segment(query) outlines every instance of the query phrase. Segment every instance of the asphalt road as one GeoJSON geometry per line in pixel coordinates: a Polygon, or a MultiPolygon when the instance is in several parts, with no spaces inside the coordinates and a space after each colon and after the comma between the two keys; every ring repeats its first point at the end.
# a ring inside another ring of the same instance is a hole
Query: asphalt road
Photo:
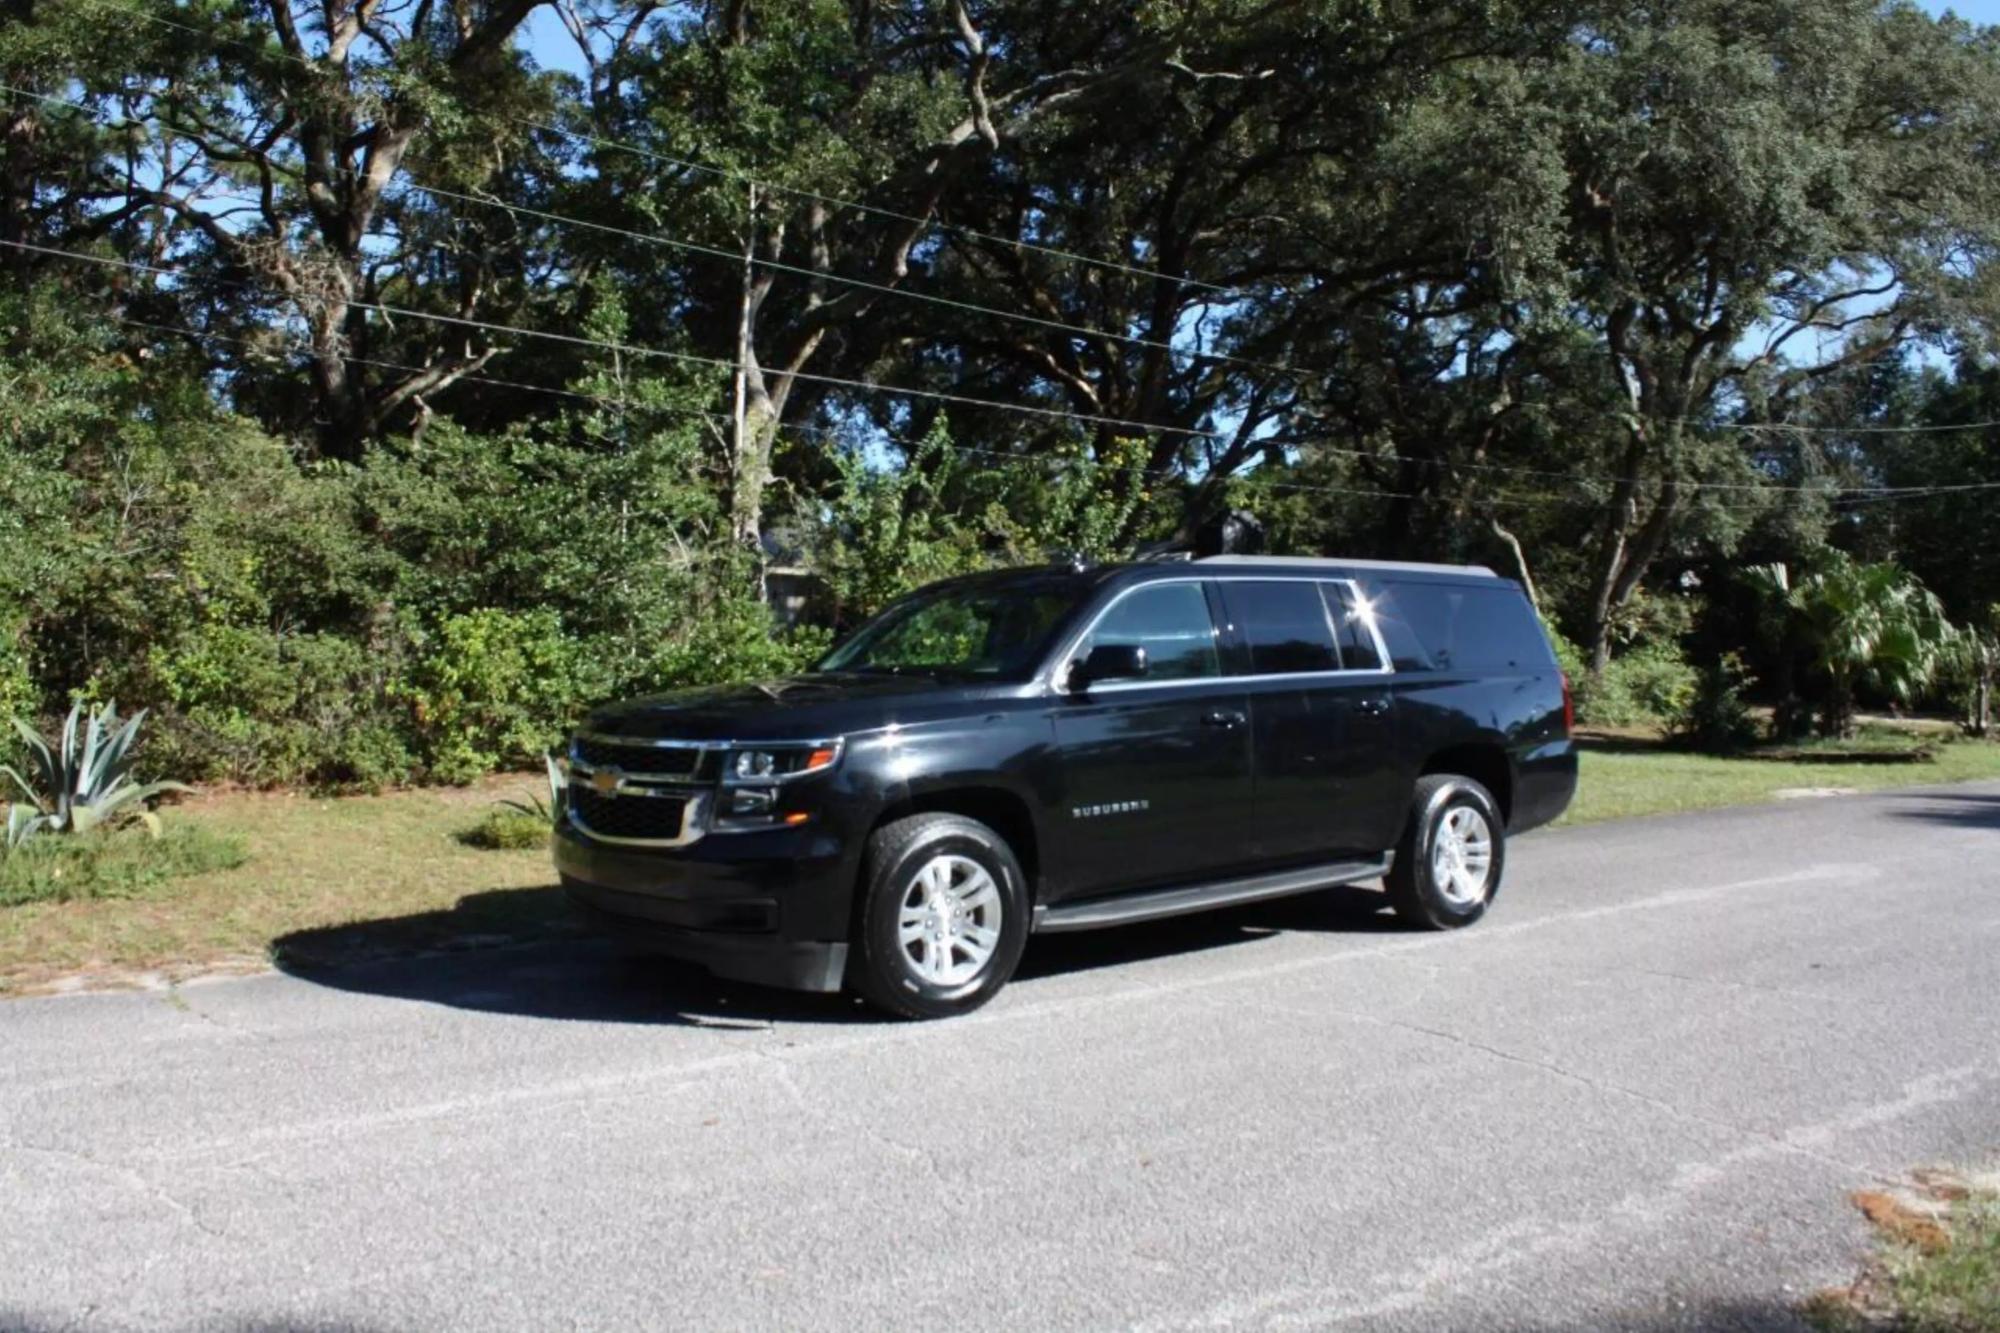
{"type": "Polygon", "coordinates": [[[1021,979],[978,1016],[939,1025],[882,1024],[840,1001],[731,988],[579,943],[465,954],[322,974],[213,980],[168,991],[0,1003],[0,1327],[898,1329],[902,1328],[1789,1327],[1800,1295],[1850,1275],[1867,1238],[1846,1194],[1924,1163],[1990,1160],[2000,1139],[2000,783],[1543,832],[1516,843],[1501,903],[1478,929],[1447,936],[1403,932],[1359,889],[1119,932],[1036,941],[1021,979]]]}

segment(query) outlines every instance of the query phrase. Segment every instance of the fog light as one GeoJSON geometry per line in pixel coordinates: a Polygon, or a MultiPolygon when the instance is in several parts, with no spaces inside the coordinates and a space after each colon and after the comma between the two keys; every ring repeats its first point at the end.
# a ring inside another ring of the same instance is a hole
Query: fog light
{"type": "Polygon", "coordinates": [[[731,792],[729,813],[735,815],[755,815],[769,813],[774,806],[776,793],[770,789],[744,789],[731,792]]]}

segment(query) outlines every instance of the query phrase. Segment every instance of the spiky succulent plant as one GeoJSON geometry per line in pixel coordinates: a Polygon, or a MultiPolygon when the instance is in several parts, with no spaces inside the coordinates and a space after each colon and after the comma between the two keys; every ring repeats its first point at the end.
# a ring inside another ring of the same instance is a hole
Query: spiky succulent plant
{"type": "Polygon", "coordinates": [[[28,751],[27,773],[0,765],[23,798],[9,806],[6,824],[6,844],[11,848],[40,833],[80,833],[129,821],[141,821],[157,832],[157,820],[145,808],[146,803],[163,792],[188,790],[185,784],[169,781],[139,783],[133,776],[134,751],[145,710],[121,720],[112,702],[86,712],[80,703],[73,707],[59,736],[45,739],[35,728],[17,718],[11,720],[28,751]]]}

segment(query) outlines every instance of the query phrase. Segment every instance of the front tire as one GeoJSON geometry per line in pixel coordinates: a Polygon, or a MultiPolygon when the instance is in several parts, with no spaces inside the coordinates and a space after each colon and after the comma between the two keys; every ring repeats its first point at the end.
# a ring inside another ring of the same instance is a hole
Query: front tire
{"type": "Polygon", "coordinates": [[[1028,891],[1017,859],[1004,839],[982,822],[952,814],[919,814],[888,823],[871,835],[864,860],[863,897],[848,974],[849,985],[873,1006],[900,1017],[925,1019],[969,1013],[992,998],[1012,976],[1025,946],[1029,921],[1028,891]]]}
{"type": "Polygon", "coordinates": [[[1471,925],[1484,915],[1501,883],[1505,857],[1504,821],[1492,796],[1477,780],[1457,775],[1441,774],[1422,777],[1416,785],[1410,816],[1385,883],[1394,909],[1405,921],[1430,929],[1452,929],[1471,925]]]}

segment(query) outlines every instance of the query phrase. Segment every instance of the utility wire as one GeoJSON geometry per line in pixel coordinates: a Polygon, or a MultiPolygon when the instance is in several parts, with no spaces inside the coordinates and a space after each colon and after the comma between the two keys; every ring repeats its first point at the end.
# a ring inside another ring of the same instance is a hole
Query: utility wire
{"type": "MultiPolygon", "coordinates": [[[[772,270],[1059,331],[1081,339],[1108,341],[1163,351],[1170,355],[1306,379],[1320,379],[1328,372],[1198,349],[1177,347],[1170,342],[1067,323],[1019,311],[1009,311],[753,256],[751,262],[772,270]]],[[[680,238],[648,233],[410,181],[404,187],[436,197],[485,206],[562,225],[576,226],[740,264],[737,253],[680,238]]],[[[516,120],[517,124],[679,166],[839,206],[920,222],[919,217],[768,182],[749,173],[715,167],[538,121],[516,120]]],[[[1820,426],[1784,423],[1682,420],[1666,422],[1700,430],[1774,434],[1850,435],[1855,434],[1901,435],[1940,434],[2000,427],[2000,421],[1914,426],[1820,426]]],[[[246,42],[105,0],[89,0],[102,8],[174,28],[214,43],[232,45],[262,55],[272,54],[246,42]]],[[[83,103],[0,83],[0,90],[96,116],[94,109],[83,103]]],[[[1513,468],[1506,465],[1459,463],[1455,467],[1569,478],[1570,472],[1513,468]]],[[[1160,273],[1053,250],[1064,257],[1160,278],[1160,273]]],[[[1146,428],[1220,440],[1220,434],[1156,425],[1146,428]]],[[[1017,243],[934,221],[941,228],[1008,244],[1017,243]]],[[[281,57],[315,71],[320,67],[304,57],[281,51],[281,57]]],[[[1325,451],[1371,457],[1367,452],[1319,445],[1325,451]]],[[[1755,490],[1773,489],[1761,483],[1736,483],[1734,489],[1755,490]]],[[[1171,279],[1218,291],[1232,290],[1188,279],[1171,279]]],[[[1702,483],[1705,489],[1733,488],[1728,483],[1702,483]]],[[[1603,418],[1623,420],[1630,414],[1605,412],[1603,418]]],[[[825,379],[800,373],[800,379],[825,379]]],[[[107,128],[135,123],[126,121],[107,128]]]]}
{"type": "MultiPolygon", "coordinates": [[[[748,261],[757,267],[858,290],[919,301],[976,315],[1033,325],[1088,341],[1107,341],[1159,351],[1178,358],[1236,366],[1306,380],[1323,378],[1324,372],[1191,347],[1179,347],[1168,341],[1074,324],[1021,311],[1007,310],[842,274],[828,272],[753,254],[748,261]]],[[[502,210],[509,214],[589,230],[724,261],[733,266],[744,262],[741,253],[679,237],[644,232],[409,180],[402,187],[431,197],[502,210]]],[[[106,121],[85,103],[0,83],[0,91],[79,111],[107,129],[125,129],[138,123],[128,120],[106,121]]]]}
{"type": "MultiPolygon", "coordinates": [[[[552,395],[623,408],[636,408],[674,418],[727,426],[729,417],[690,408],[670,407],[586,391],[500,378],[474,373],[457,374],[451,384],[470,383],[552,395]]],[[[1251,473],[1239,473],[1223,478],[1267,489],[1353,498],[1380,498],[1445,503],[1453,498],[1436,494],[1273,480],[1251,473]]],[[[900,435],[870,427],[872,439],[900,444],[907,449],[942,448],[952,453],[990,458],[1012,466],[1058,467],[1073,460],[1055,455],[1035,455],[900,435]]],[[[1609,507],[1609,502],[1588,500],[1573,493],[1484,497],[1474,507],[1539,507],[1553,505],[1583,505],[1598,511],[1609,507]]],[[[140,329],[256,348],[257,340],[188,327],[114,316],[119,323],[140,329]]],[[[805,423],[782,423],[778,429],[816,437],[849,440],[848,434],[834,427],[805,423]]],[[[415,374],[436,368],[377,359],[350,357],[354,364],[415,374]]],[[[1948,488],[1908,488],[1911,493],[1857,497],[1878,500],[1931,498],[1948,488]]],[[[1194,480],[1169,469],[1147,469],[1140,473],[1151,481],[1194,480]]],[[[291,338],[285,350],[310,354],[310,346],[291,338]]],[[[1730,505],[1726,508],[1757,509],[1759,505],[1730,505]]],[[[1608,484],[1612,479],[1584,477],[1608,484]]]]}
{"type": "MultiPolygon", "coordinates": [[[[1243,295],[1243,290],[1115,261],[1085,255],[1038,243],[981,232],[961,225],[787,186],[743,172],[664,154],[554,124],[521,117],[505,117],[510,123],[688,170],[692,170],[863,213],[920,224],[974,239],[1154,280],[1161,280],[1233,297],[1243,295]]],[[[235,46],[263,57],[273,53],[249,43],[108,0],[88,0],[99,7],[189,33],[215,43],[235,46]]],[[[284,58],[319,73],[321,68],[311,59],[288,52],[278,52],[284,58]]]]}
{"type": "Polygon", "coordinates": [[[926,225],[975,240],[1045,254],[1049,256],[1153,280],[1159,280],[1236,298],[1246,294],[1244,290],[1109,260],[1087,256],[1033,242],[982,232],[965,226],[787,186],[735,169],[718,167],[665,154],[548,123],[524,120],[517,123],[599,147],[611,149],[661,163],[699,172],[777,192],[867,214],[926,225]]]}
{"type": "MultiPolygon", "coordinates": [[[[673,419],[728,425],[729,417],[686,408],[665,408],[632,400],[571,389],[468,373],[456,376],[451,384],[470,383],[563,396],[609,406],[640,408],[649,412],[661,412],[673,419]]],[[[910,449],[939,447],[954,453],[986,457],[1012,465],[1058,466],[1073,461],[1057,455],[1036,455],[964,445],[948,441],[926,440],[877,431],[874,438],[898,443],[910,449]]],[[[1441,498],[1414,493],[1360,489],[1350,487],[1268,481],[1258,481],[1260,485],[1287,490],[1345,496],[1418,500],[1441,498]]],[[[257,340],[183,326],[169,325],[114,315],[117,322],[134,328],[256,348],[257,340]]],[[[801,423],[783,423],[778,429],[827,438],[846,438],[837,428],[801,423]]],[[[416,373],[436,368],[374,359],[349,357],[351,364],[416,373]]],[[[1500,502],[1514,505],[1574,501],[1574,497],[1550,495],[1509,499],[1500,502]]],[[[1180,480],[1182,476],[1169,470],[1141,470],[1151,480],[1180,480]]],[[[295,339],[287,343],[286,350],[310,354],[311,347],[295,339]]],[[[1239,473],[1234,479],[1250,479],[1239,473]]]]}
{"type": "MultiPolygon", "coordinates": [[[[487,333],[540,339],[640,357],[654,357],[720,369],[735,369],[735,363],[725,359],[519,327],[381,303],[352,301],[351,306],[401,317],[476,329],[487,333]]],[[[1208,438],[1221,438],[1214,433],[1169,426],[1147,426],[1143,423],[938,392],[800,373],[799,378],[865,391],[920,397],[985,408],[1208,438]]],[[[187,277],[186,270],[2,239],[0,245],[78,261],[177,278],[187,277]]],[[[2000,489],[2000,482],[1985,482],[1941,487],[1840,487],[1855,497],[1893,498],[1897,494],[1923,495],[2000,489]]],[[[1758,493],[1823,492],[1826,488],[1757,484],[1748,488],[1758,493]]],[[[1744,490],[1744,483],[1680,482],[1682,490],[1744,490]]],[[[1568,480],[1613,485],[1619,478],[1565,472],[1568,480]]],[[[1417,493],[1373,492],[1383,498],[1426,499],[1417,493]]],[[[1354,489],[1334,487],[1327,492],[1348,495],[1365,494],[1354,489]]],[[[409,372],[436,368],[396,366],[409,372]]],[[[1575,500],[1569,496],[1546,496],[1551,500],[1575,500]]],[[[1518,469],[1534,475],[1547,475],[1535,469],[1518,469]]]]}
{"type": "MultiPolygon", "coordinates": [[[[849,378],[799,371],[783,373],[794,379],[855,390],[921,398],[990,410],[1028,414],[1050,419],[1080,422],[1143,433],[1158,433],[1217,440],[1226,438],[1217,432],[1017,403],[1010,403],[933,390],[873,383],[849,378]]],[[[375,302],[356,300],[346,302],[351,308],[502,334],[732,371],[741,368],[734,360],[514,326],[375,302]]],[[[187,277],[186,270],[2,239],[0,245],[74,260],[176,278],[187,277]]]]}

